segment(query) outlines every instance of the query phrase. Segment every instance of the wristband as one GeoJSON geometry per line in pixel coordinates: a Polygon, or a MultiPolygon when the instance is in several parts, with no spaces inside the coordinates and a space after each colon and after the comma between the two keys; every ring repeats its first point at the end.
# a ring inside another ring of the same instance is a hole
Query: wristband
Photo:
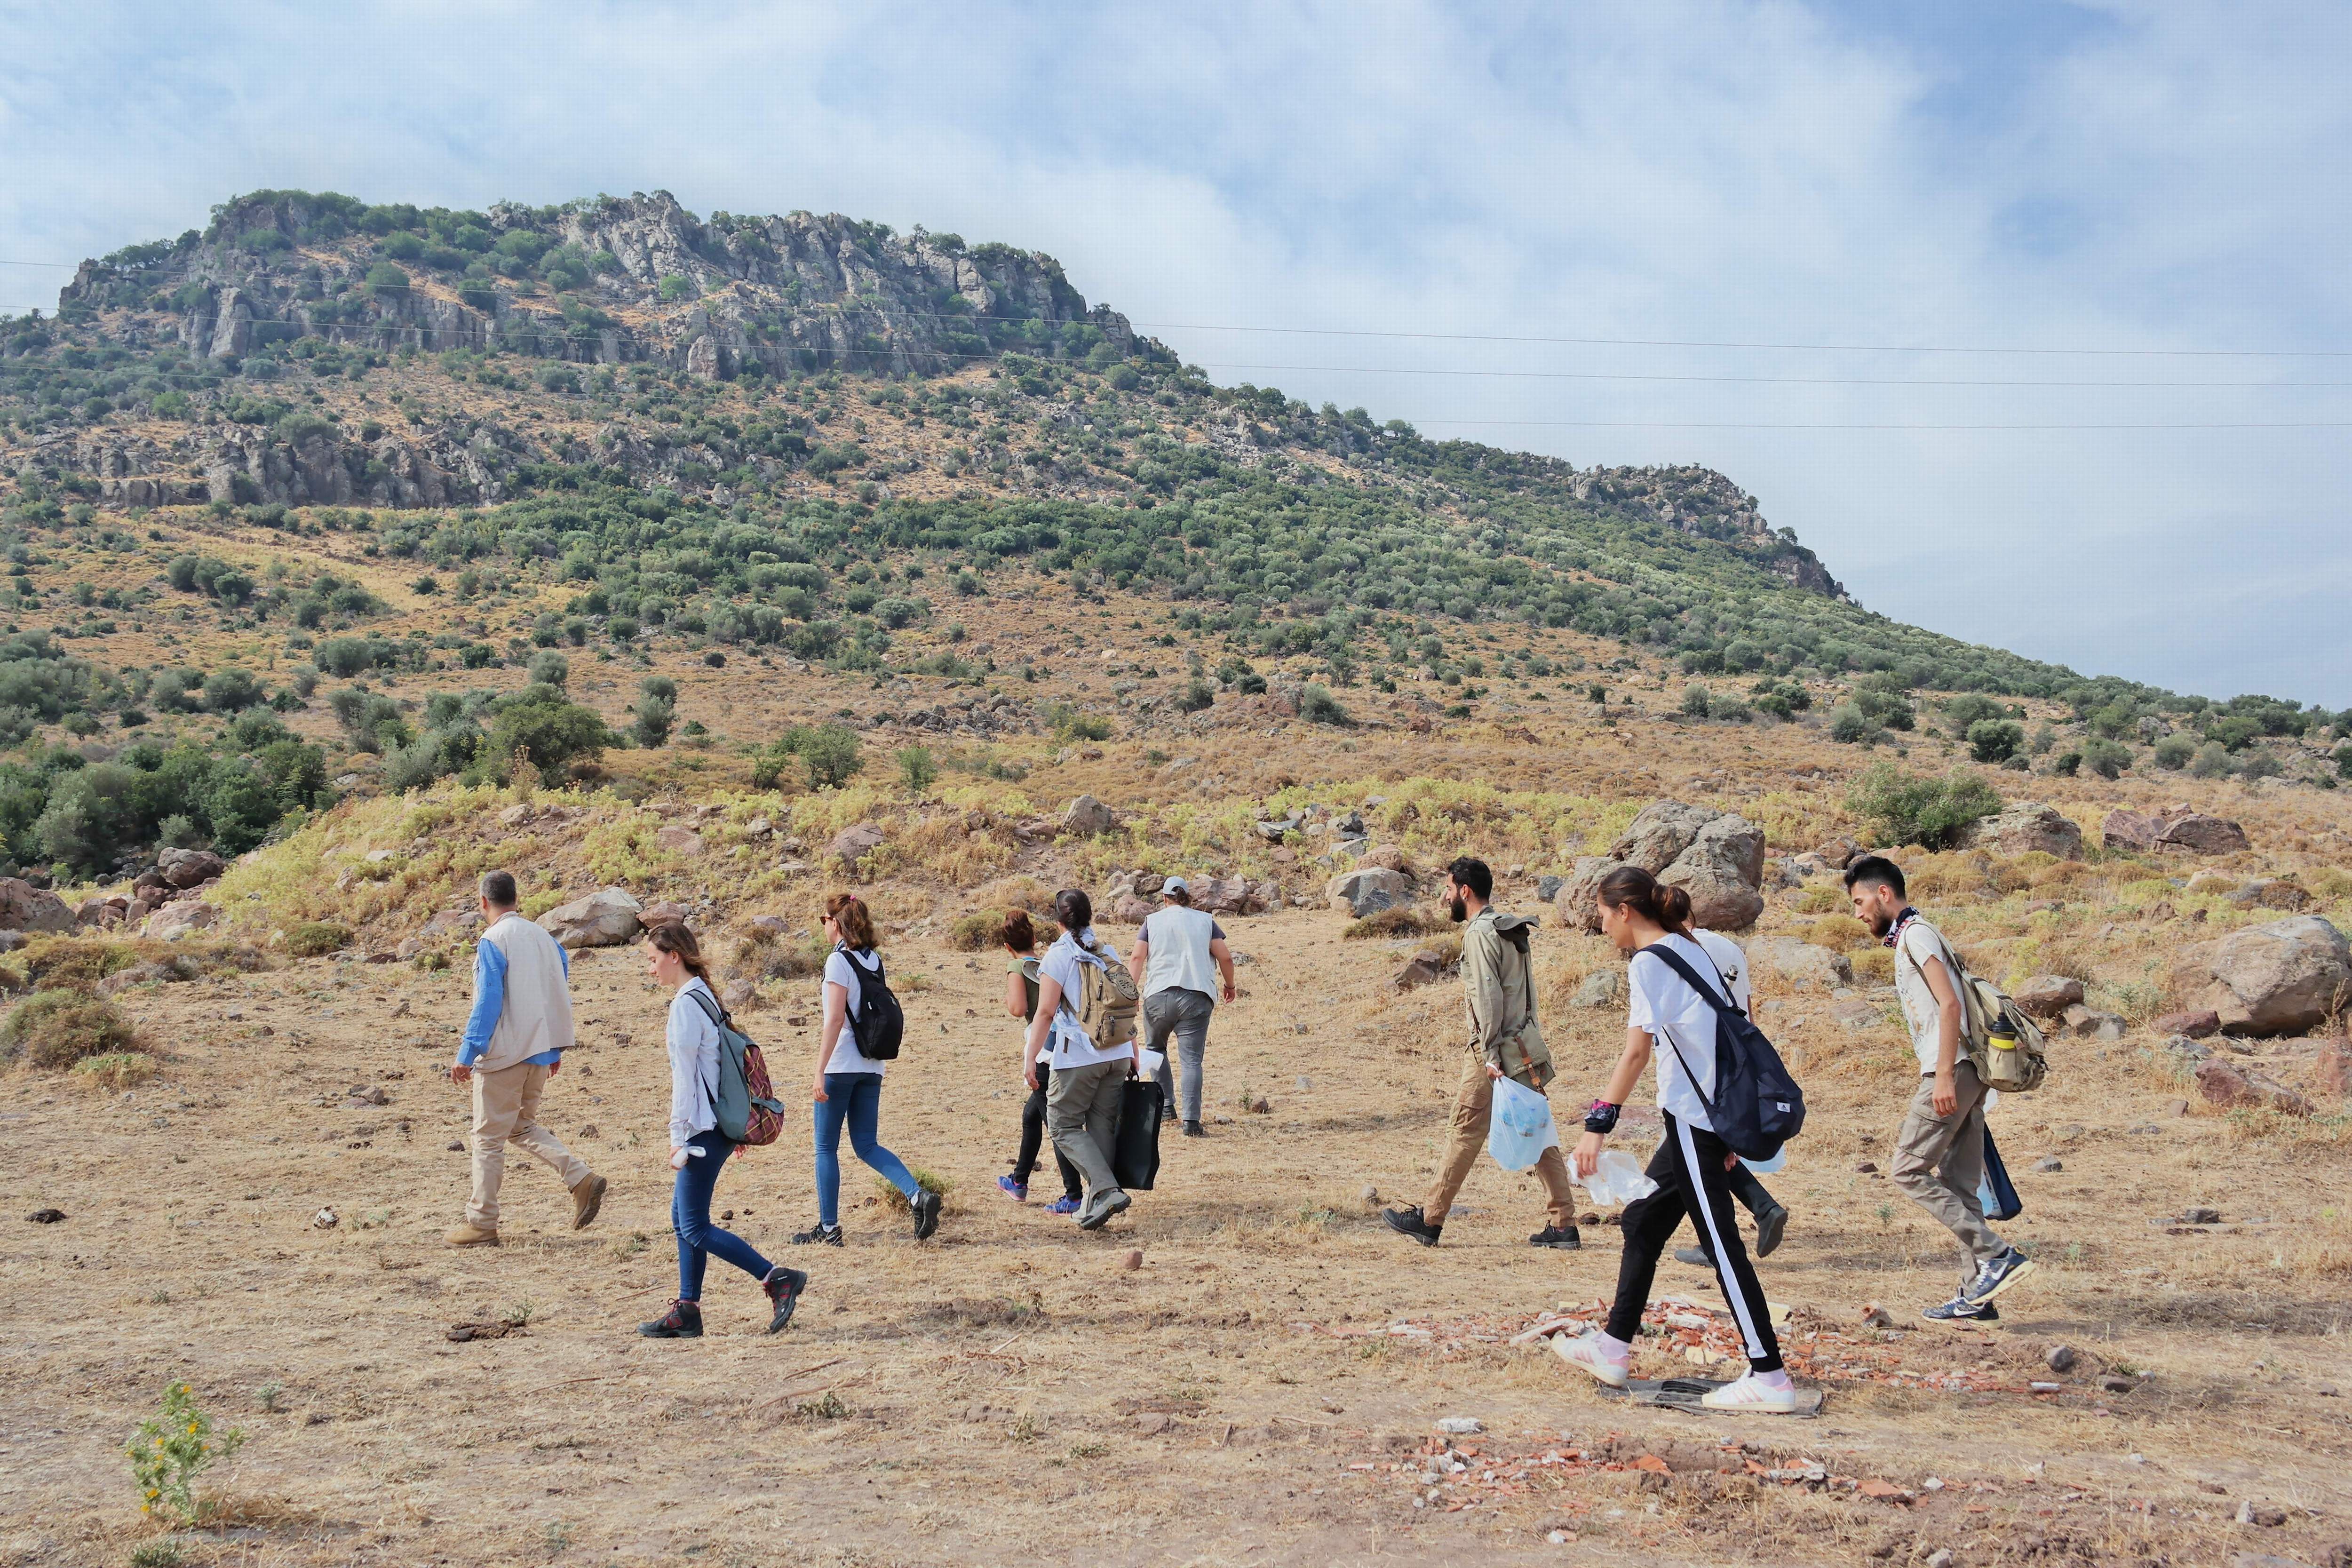
{"type": "Polygon", "coordinates": [[[1588,1110],[1582,1124],[1588,1132],[1605,1135],[1613,1131],[1618,1121],[1622,1107],[1596,1100],[1588,1110]]]}

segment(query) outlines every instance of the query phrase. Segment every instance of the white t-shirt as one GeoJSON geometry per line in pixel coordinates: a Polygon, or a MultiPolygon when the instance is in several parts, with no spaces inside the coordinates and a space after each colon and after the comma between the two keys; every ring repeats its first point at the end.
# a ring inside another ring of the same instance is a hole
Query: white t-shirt
{"type": "Polygon", "coordinates": [[[1922,1076],[1931,1076],[1937,1071],[1941,1007],[1924,975],[1924,966],[1930,959],[1944,962],[1948,980],[1957,988],[1958,980],[1939,931],[1920,918],[1906,924],[1895,952],[1895,978],[1896,991],[1912,1039],[1922,1076]]]}
{"type": "Polygon", "coordinates": [[[824,984],[840,985],[845,992],[845,1021],[825,1069],[826,1073],[870,1073],[880,1076],[886,1068],[883,1063],[862,1056],[850,1021],[856,1016],[862,999],[861,965],[875,956],[869,949],[862,958],[854,962],[846,950],[837,946],[827,957],[823,975],[824,984]]]}
{"type": "MultiPolygon", "coordinates": [[[[1654,1036],[1659,1107],[1686,1125],[1713,1131],[1706,1105],[1714,1086],[1717,1011],[1656,954],[1639,952],[1628,963],[1629,1025],[1654,1036]]],[[[1663,940],[1705,984],[1712,984],[1718,974],[1714,959],[1699,942],[1671,933],[1663,940]]],[[[1739,993],[1736,984],[1729,993],[1736,1000],[1739,993]]]]}
{"type": "MultiPolygon", "coordinates": [[[[1046,1054],[1052,1068],[1060,1070],[1131,1058],[1135,1049],[1130,1043],[1106,1049],[1097,1047],[1079,1023],[1076,1011],[1083,990],[1083,968],[1098,962],[1081,947],[1075,935],[1066,931],[1049,947],[1039,964],[1040,981],[1050,979],[1061,984],[1065,1000],[1055,1011],[1050,1029],[1046,1054]]],[[[1090,940],[1095,940],[1091,927],[1083,934],[1090,940]]]]}
{"type": "MultiPolygon", "coordinates": [[[[1730,985],[1733,1003],[1743,1012],[1748,1012],[1751,996],[1748,960],[1743,949],[1731,938],[1700,928],[1693,928],[1696,939],[1715,963],[1718,973],[1730,985]]],[[[1700,970],[1702,978],[1706,978],[1706,971],[1700,970]]]]}

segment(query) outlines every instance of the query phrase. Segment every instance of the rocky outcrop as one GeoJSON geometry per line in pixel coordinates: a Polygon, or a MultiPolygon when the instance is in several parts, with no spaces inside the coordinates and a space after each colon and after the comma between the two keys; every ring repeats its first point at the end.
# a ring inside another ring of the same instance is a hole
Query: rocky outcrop
{"type": "Polygon", "coordinates": [[[141,934],[153,940],[178,941],[196,932],[212,929],[219,923],[222,911],[215,906],[195,899],[173,900],[145,918],[141,934]]]}
{"type": "Polygon", "coordinates": [[[2102,822],[2102,839],[2106,847],[2148,853],[2163,851],[2204,855],[2226,854],[2249,849],[2251,845],[2240,823],[2177,805],[2153,816],[2119,809],[2110,812],[2102,822]]]}
{"type": "Polygon", "coordinates": [[[226,873],[226,864],[223,858],[212,851],[171,847],[165,847],[159,853],[157,869],[164,883],[177,890],[194,888],[226,873]]]}
{"type": "Polygon", "coordinates": [[[21,932],[66,931],[73,928],[76,922],[75,910],[56,894],[16,878],[0,878],[0,930],[21,932]]]}
{"type": "Polygon", "coordinates": [[[2271,1036],[2307,1031],[2352,1003],[2352,952],[2344,935],[2324,917],[2298,916],[2236,931],[2183,952],[2173,969],[2174,989],[2186,1008],[2213,1011],[2222,1031],[2234,1035],[2271,1036]]]}
{"type": "Polygon", "coordinates": [[[2225,1109],[2244,1108],[2267,1109],[2296,1116],[2309,1114],[2310,1105],[2302,1095],[2284,1086],[2256,1068],[2243,1068],[2218,1058],[2208,1058],[2194,1068],[2194,1079],[2200,1096],[2210,1103],[2225,1109]]]}
{"type": "Polygon", "coordinates": [[[1850,986],[1855,981],[1850,960],[1843,952],[1790,937],[1775,937],[1749,942],[1748,949],[1752,964],[1769,967],[1785,979],[1827,987],[1850,986]]]}
{"type": "Polygon", "coordinates": [[[538,922],[563,947],[573,950],[622,945],[637,938],[643,930],[640,901],[622,888],[609,887],[541,914],[538,922]]]}
{"type": "Polygon", "coordinates": [[[1566,925],[1596,931],[1600,928],[1597,894],[1601,880],[1620,865],[1633,865],[1651,872],[1664,884],[1682,888],[1691,899],[1693,921],[1710,930],[1740,930],[1751,925],[1762,910],[1763,833],[1738,815],[1666,799],[1644,808],[1606,856],[1580,858],[1558,894],[1557,907],[1566,925]]]}
{"type": "Polygon", "coordinates": [[[840,830],[828,843],[824,853],[825,858],[852,865],[885,842],[886,834],[879,826],[869,822],[856,824],[840,830]]]}
{"type": "Polygon", "coordinates": [[[2041,1019],[2056,1018],[2084,1000],[2084,982],[2072,976],[2041,975],[2028,979],[2011,992],[2011,998],[2021,1011],[2030,1016],[2041,1019]]]}
{"type": "Polygon", "coordinates": [[[2080,826],[2053,807],[2041,802],[2013,803],[1993,816],[1979,819],[1961,835],[1963,847],[1986,848],[2007,857],[2039,851],[2061,859],[2080,859],[2084,843],[2080,826]]]}
{"type": "Polygon", "coordinates": [[[1091,795],[1081,795],[1069,802],[1063,812],[1061,825],[1065,832],[1091,837],[1112,831],[1118,825],[1117,814],[1108,805],[1091,795]]]}

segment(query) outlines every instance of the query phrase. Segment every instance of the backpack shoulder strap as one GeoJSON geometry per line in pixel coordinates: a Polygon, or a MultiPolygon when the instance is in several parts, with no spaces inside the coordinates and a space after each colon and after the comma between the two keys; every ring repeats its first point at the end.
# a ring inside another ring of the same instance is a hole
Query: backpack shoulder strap
{"type": "MultiPolygon", "coordinates": [[[[1714,989],[1703,982],[1684,958],[1663,942],[1642,949],[1636,956],[1644,953],[1658,957],[1675,972],[1679,977],[1719,1013],[1731,1013],[1737,1010],[1726,996],[1718,996],[1714,989]]],[[[1717,984],[1722,985],[1727,995],[1729,988],[1717,970],[1717,984]]],[[[1709,968],[1716,968],[1710,958],[1709,968]]]]}
{"type": "Polygon", "coordinates": [[[714,1025],[723,1029],[728,1026],[729,1016],[724,1007],[705,991],[698,991],[689,987],[688,993],[710,1018],[714,1025]]]}

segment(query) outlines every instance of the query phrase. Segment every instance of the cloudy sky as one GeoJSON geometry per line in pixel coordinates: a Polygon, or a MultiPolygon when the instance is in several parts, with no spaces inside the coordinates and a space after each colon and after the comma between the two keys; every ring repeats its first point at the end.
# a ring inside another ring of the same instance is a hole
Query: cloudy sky
{"type": "MultiPolygon", "coordinates": [[[[830,210],[1053,251],[1087,298],[1117,307],[1212,373],[1581,463],[1700,462],[1733,475],[1874,610],[1969,638],[2186,689],[2352,703],[2351,321],[2346,289],[2352,9],[2339,5],[1750,4],[1636,0],[1622,4],[843,5],[295,4],[0,0],[0,261],[67,261],[196,226],[228,194],[277,185],[452,205],[667,188],[695,211],[830,210]]],[[[4,266],[0,309],[52,303],[58,272],[4,266]]]]}

